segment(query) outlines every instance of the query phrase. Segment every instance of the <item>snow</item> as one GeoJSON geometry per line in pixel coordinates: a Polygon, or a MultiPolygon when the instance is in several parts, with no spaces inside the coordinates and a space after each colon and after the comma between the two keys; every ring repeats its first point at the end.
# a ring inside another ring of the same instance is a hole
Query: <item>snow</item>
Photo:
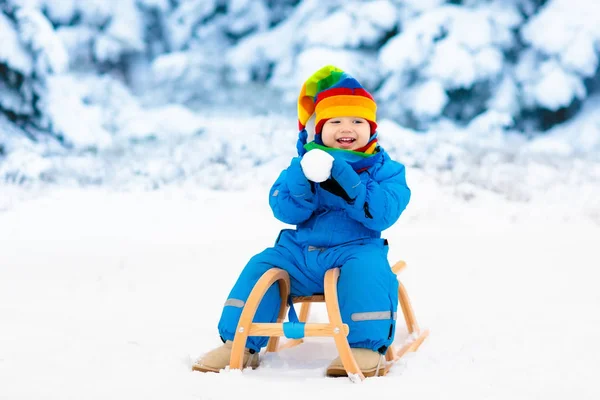
{"type": "Polygon", "coordinates": [[[322,19],[314,22],[311,29],[306,34],[306,45],[327,46],[338,48],[356,48],[362,45],[367,46],[372,46],[382,39],[386,32],[392,30],[397,21],[396,8],[387,1],[375,1],[357,6],[351,5],[344,7],[322,19]],[[339,32],[349,32],[340,36],[339,32]]]}
{"type": "Polygon", "coordinates": [[[260,2],[252,2],[248,0],[235,0],[230,3],[229,13],[232,15],[232,20],[227,28],[233,34],[242,36],[248,33],[256,30],[263,31],[268,28],[269,11],[264,3],[260,2]]]}
{"type": "Polygon", "coordinates": [[[419,10],[423,10],[432,9],[441,5],[446,2],[443,0],[395,0],[396,3],[406,3],[412,8],[419,10]]]}
{"type": "MultiPolygon", "coordinates": [[[[417,129],[430,129],[446,114],[456,114],[459,118],[473,119],[479,112],[476,104],[486,103],[496,111],[507,111],[507,107],[518,110],[536,102],[534,96],[530,95],[531,101],[527,103],[521,101],[522,92],[531,86],[512,86],[512,90],[505,84],[513,79],[513,68],[506,55],[515,48],[515,33],[522,21],[514,5],[501,5],[495,2],[475,7],[444,5],[427,10],[411,18],[404,18],[401,31],[384,44],[378,53],[378,62],[383,72],[384,82],[375,94],[385,101],[384,110],[402,123],[417,129]],[[439,91],[439,83],[444,93],[435,95],[429,107],[416,106],[402,94],[408,92],[439,91]],[[465,94],[452,96],[453,92],[460,90],[465,94]],[[470,106],[464,103],[465,98],[472,100],[470,106]]],[[[532,64],[526,64],[518,69],[524,82],[534,81],[536,76],[532,74],[532,64]]],[[[531,62],[537,60],[532,53],[531,62]]]]}
{"type": "MultiPolygon", "coordinates": [[[[144,108],[125,102],[105,107],[107,122],[123,136],[113,138],[112,146],[91,148],[87,151],[68,152],[49,141],[49,150],[31,142],[26,149],[51,162],[39,163],[40,168],[33,169],[22,153],[12,158],[10,153],[24,145],[9,135],[2,138],[11,161],[10,170],[0,169],[4,182],[14,182],[15,171],[21,170],[17,176],[25,177],[24,187],[100,185],[121,190],[136,188],[159,189],[189,181],[203,187],[224,190],[245,190],[260,185],[269,185],[296,154],[296,120],[293,110],[287,114],[245,115],[241,113],[231,119],[231,110],[209,113],[195,113],[180,107],[144,108]]],[[[594,173],[600,165],[597,105],[590,98],[590,105],[582,111],[579,119],[530,141],[521,134],[505,131],[512,118],[509,114],[488,110],[463,129],[440,120],[435,128],[424,133],[405,128],[388,119],[378,120],[379,141],[392,156],[451,187],[470,187],[485,188],[515,201],[548,200],[548,193],[569,197],[583,185],[590,185],[600,199],[600,176],[594,173]],[[535,166],[555,168],[555,180],[545,183],[543,188],[532,188],[527,182],[536,179],[535,166]]],[[[582,200],[581,209],[593,216],[599,203],[592,198],[582,200]]],[[[110,99],[125,99],[115,94],[110,99]]],[[[93,98],[92,105],[103,100],[93,98]]],[[[4,200],[6,205],[14,200],[4,200]]]]}
{"type": "Polygon", "coordinates": [[[25,147],[25,148],[12,151],[0,165],[0,175],[4,176],[6,181],[16,183],[20,183],[28,179],[42,175],[47,170],[52,168],[52,161],[46,158],[45,158],[25,147]]]}
{"type": "Polygon", "coordinates": [[[418,31],[414,27],[419,25],[415,24],[410,26],[401,34],[396,36],[386,43],[381,49],[379,55],[380,62],[384,71],[393,71],[410,69],[418,66],[425,61],[427,53],[430,51],[429,38],[435,34],[435,28],[428,25],[422,25],[429,27],[424,31],[418,31]]]}
{"type": "Polygon", "coordinates": [[[136,8],[135,2],[131,0],[121,1],[119,5],[119,12],[114,13],[114,16],[109,20],[108,25],[104,31],[99,35],[94,44],[94,57],[99,61],[118,62],[123,53],[128,53],[143,52],[145,48],[145,44],[143,40],[143,21],[136,8]]]}
{"type": "MultiPolygon", "coordinates": [[[[352,71],[377,97],[388,102],[381,110],[391,118],[414,129],[430,129],[439,120],[449,116],[461,123],[469,121],[483,111],[478,104],[485,104],[497,111],[509,111],[518,125],[544,125],[543,117],[534,114],[541,108],[559,113],[562,108],[574,106],[588,94],[582,88],[594,81],[598,63],[599,28],[597,6],[588,1],[551,0],[543,4],[529,0],[452,2],[380,0],[324,3],[318,0],[286,1],[203,1],[199,2],[159,0],[110,2],[102,1],[10,0],[7,9],[21,5],[48,23],[33,47],[46,50],[34,55],[36,63],[46,67],[69,66],[72,70],[101,75],[108,72],[117,75],[147,97],[183,103],[211,101],[224,92],[219,88],[239,84],[260,84],[281,91],[281,99],[290,105],[307,72],[336,61],[352,71]],[[445,107],[433,107],[439,114],[416,113],[408,106],[405,94],[416,90],[431,80],[443,83],[446,93],[450,98],[445,107]],[[556,93],[547,83],[556,78],[566,87],[556,93]],[[155,63],[171,66],[177,74],[164,73],[155,63]],[[500,83],[515,82],[510,91],[500,83]],[[158,73],[156,79],[149,79],[151,70],[158,73]],[[497,92],[501,92],[502,102],[495,102],[497,92]],[[456,90],[465,91],[457,99],[456,90]]],[[[5,35],[9,45],[0,50],[0,56],[20,65],[17,45],[26,38],[9,33],[5,35]]],[[[3,95],[3,102],[31,119],[38,110],[27,111],[13,99],[14,95],[3,95]]],[[[45,87],[36,85],[35,97],[46,98],[45,87]]],[[[3,12],[1,24],[14,31],[9,20],[3,12]]],[[[10,91],[25,90],[15,85],[10,91]]],[[[38,83],[38,77],[24,74],[38,83]]]]}
{"type": "Polygon", "coordinates": [[[201,116],[184,107],[173,104],[173,105],[152,109],[153,108],[140,109],[139,114],[130,120],[124,121],[122,128],[128,138],[143,138],[160,136],[167,139],[170,135],[177,136],[186,136],[199,133],[205,125],[204,120],[201,116]]]}
{"type": "Polygon", "coordinates": [[[598,65],[598,58],[595,52],[595,44],[597,41],[584,32],[578,32],[579,37],[575,39],[561,56],[561,61],[567,68],[576,72],[583,76],[589,77],[593,76],[598,65]]]}
{"type": "Polygon", "coordinates": [[[474,62],[479,79],[485,79],[489,77],[494,77],[499,75],[503,68],[503,56],[501,52],[498,48],[488,47],[484,47],[474,55],[474,62]]]}
{"type": "Polygon", "coordinates": [[[534,152],[541,154],[548,154],[554,156],[561,153],[569,157],[587,153],[594,159],[598,159],[600,152],[600,137],[594,133],[600,126],[600,116],[596,108],[600,105],[600,96],[593,96],[589,100],[582,108],[578,117],[574,120],[552,129],[547,137],[542,137],[532,142],[528,147],[534,152]],[[548,143],[555,143],[549,147],[548,143]],[[562,149],[557,152],[556,149],[562,149]]]}
{"type": "Polygon", "coordinates": [[[522,27],[522,37],[525,43],[533,49],[535,55],[527,54],[522,60],[528,78],[524,79],[525,96],[533,98],[534,103],[551,110],[568,106],[573,100],[585,97],[585,89],[583,79],[593,76],[598,69],[598,58],[595,50],[600,40],[600,22],[597,3],[579,0],[575,1],[554,0],[550,2],[537,14],[522,27]],[[532,57],[541,65],[531,69],[532,57]],[[531,85],[530,81],[540,81],[531,85]]]}
{"type": "Polygon", "coordinates": [[[56,33],[63,44],[72,67],[77,67],[77,63],[74,62],[89,58],[89,54],[91,54],[91,48],[94,41],[94,30],[86,26],[71,27],[68,26],[57,29],[56,33]]]}
{"type": "Polygon", "coordinates": [[[427,67],[425,71],[427,77],[440,80],[444,82],[444,86],[450,89],[467,88],[471,87],[475,80],[477,75],[475,68],[468,51],[464,48],[450,41],[445,41],[435,48],[431,63],[427,67]]]}
{"type": "Polygon", "coordinates": [[[47,78],[48,92],[48,97],[45,101],[45,106],[48,112],[52,117],[55,129],[63,133],[67,141],[81,147],[96,146],[103,148],[111,144],[111,138],[109,134],[106,130],[101,128],[101,117],[102,109],[96,106],[83,104],[81,95],[77,92],[77,84],[70,75],[54,75],[47,78]]]}
{"type": "Polygon", "coordinates": [[[44,7],[50,18],[54,20],[59,21],[63,23],[68,23],[72,19],[74,15],[76,10],[78,10],[80,1],[78,0],[51,1],[50,1],[40,1],[43,3],[44,7]]]}
{"type": "Polygon", "coordinates": [[[541,65],[542,78],[533,86],[533,94],[538,103],[549,110],[556,110],[562,107],[568,106],[574,98],[581,99],[585,97],[586,93],[585,87],[581,81],[571,74],[562,70],[553,62],[548,62],[541,65]]]}
{"type": "Polygon", "coordinates": [[[140,3],[149,8],[154,8],[164,12],[168,10],[169,6],[169,0],[138,0],[138,3],[140,3]]]}
{"type": "Polygon", "coordinates": [[[553,0],[536,16],[526,25],[523,32],[523,36],[526,42],[534,46],[547,54],[559,54],[566,50],[576,40],[576,36],[583,31],[593,36],[595,40],[600,40],[600,27],[598,23],[600,19],[599,15],[600,7],[597,3],[584,0],[553,0]],[[547,28],[552,26],[552,30],[547,28]]]}
{"type": "Polygon", "coordinates": [[[429,80],[416,88],[415,88],[412,94],[413,96],[411,104],[409,108],[418,116],[423,117],[433,117],[439,115],[448,102],[448,97],[445,92],[442,83],[436,80],[429,80]]]}
{"type": "Polygon", "coordinates": [[[370,2],[359,4],[357,8],[357,18],[363,17],[373,24],[385,30],[392,30],[398,22],[397,10],[389,0],[375,0],[370,2]]]}
{"type": "Polygon", "coordinates": [[[143,52],[145,44],[143,41],[142,28],[143,23],[137,11],[135,2],[131,0],[119,2],[119,11],[111,21],[106,30],[106,35],[111,37],[118,42],[125,43],[134,50],[143,52]]]}
{"type": "MultiPolygon", "coordinates": [[[[401,274],[421,326],[432,332],[419,351],[398,362],[387,377],[371,378],[359,384],[323,377],[324,370],[336,353],[332,340],[310,337],[300,347],[262,356],[260,369],[208,375],[190,371],[192,361],[220,343],[215,327],[227,292],[251,255],[272,244],[281,225],[271,215],[263,187],[235,193],[202,190],[191,184],[154,192],[113,192],[102,189],[64,190],[21,203],[0,217],[0,320],[4,321],[0,336],[0,397],[5,398],[227,399],[241,395],[250,398],[293,398],[342,396],[351,398],[398,396],[411,399],[460,398],[468,399],[597,398],[600,392],[593,380],[600,359],[598,302],[596,241],[600,227],[578,217],[567,221],[556,217],[570,205],[539,203],[516,205],[491,194],[478,196],[469,202],[457,201],[453,194],[416,170],[407,171],[414,198],[399,222],[385,233],[391,242],[390,260],[406,259],[409,268],[401,274]]],[[[326,312],[319,304],[311,314],[314,321],[325,322],[326,312]]],[[[406,338],[406,329],[399,325],[397,338],[406,338]]]]}
{"type": "MultiPolygon", "coordinates": [[[[281,82],[280,87],[285,88],[289,88],[292,84],[296,83],[296,87],[301,87],[307,77],[324,65],[327,65],[328,60],[336,60],[335,65],[357,78],[364,86],[368,85],[377,80],[378,76],[376,69],[377,64],[373,58],[354,50],[340,49],[325,47],[310,47],[300,54],[292,72],[285,78],[286,82],[281,82]]],[[[298,94],[294,92],[295,98],[298,94]]]]}
{"type": "Polygon", "coordinates": [[[0,81],[0,106],[1,106],[10,110],[17,113],[26,113],[31,112],[32,108],[30,101],[32,97],[29,92],[29,96],[21,96],[21,94],[13,92],[10,87],[7,86],[6,83],[0,81]]]}
{"type": "Polygon", "coordinates": [[[36,55],[36,71],[42,75],[66,72],[69,63],[68,54],[61,41],[52,28],[50,21],[38,10],[31,8],[22,8],[17,11],[18,27],[22,38],[36,55]]]}
{"type": "Polygon", "coordinates": [[[517,94],[518,90],[515,81],[512,77],[506,76],[499,84],[493,96],[488,100],[487,105],[492,109],[502,112],[506,112],[514,116],[519,110],[519,104],[517,100],[517,94]]]}
{"type": "MultiPolygon", "coordinates": [[[[305,27],[305,21],[312,16],[319,18],[323,16],[325,11],[320,8],[317,0],[308,0],[301,3],[289,18],[272,29],[243,39],[227,52],[227,56],[230,67],[234,70],[233,77],[237,83],[244,83],[250,80],[251,70],[265,62],[280,61],[285,65],[287,59],[294,56],[291,50],[295,47],[296,41],[300,41],[297,35],[297,31],[305,27]],[[313,13],[317,13],[317,15],[310,15],[313,13]]],[[[277,72],[273,73],[276,77],[277,72]]]]}
{"type": "Polygon", "coordinates": [[[8,64],[24,74],[30,74],[33,68],[31,57],[22,45],[17,39],[17,33],[13,24],[3,13],[0,13],[0,38],[3,44],[0,48],[0,62],[8,64]]]}

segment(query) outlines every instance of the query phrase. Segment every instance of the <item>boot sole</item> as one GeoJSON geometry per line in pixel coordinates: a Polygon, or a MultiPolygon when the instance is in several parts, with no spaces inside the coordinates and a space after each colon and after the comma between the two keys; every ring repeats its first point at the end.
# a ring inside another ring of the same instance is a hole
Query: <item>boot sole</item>
{"type": "Polygon", "coordinates": [[[213,368],[207,366],[196,364],[195,363],[192,367],[193,372],[194,371],[203,372],[208,372],[219,373],[220,371],[219,369],[213,368]]]}
{"type": "MultiPolygon", "coordinates": [[[[347,377],[348,375],[346,370],[342,367],[332,367],[327,369],[326,375],[329,377],[347,377]]],[[[362,371],[364,377],[368,377],[381,376],[385,375],[385,366],[380,366],[379,371],[376,367],[368,370],[362,371]]]]}

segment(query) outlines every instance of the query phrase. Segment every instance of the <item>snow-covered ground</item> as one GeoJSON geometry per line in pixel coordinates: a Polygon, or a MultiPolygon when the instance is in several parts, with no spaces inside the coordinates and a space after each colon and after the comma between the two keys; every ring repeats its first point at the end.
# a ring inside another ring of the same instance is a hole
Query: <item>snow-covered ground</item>
{"type": "MultiPolygon", "coordinates": [[[[405,259],[410,267],[400,275],[410,294],[419,323],[432,331],[420,350],[395,365],[388,377],[371,378],[359,384],[324,377],[324,369],[336,354],[332,340],[311,338],[299,347],[262,357],[262,366],[254,371],[203,374],[191,371],[191,361],[220,343],[215,327],[230,286],[250,256],[272,244],[282,225],[273,218],[267,203],[267,188],[260,186],[236,192],[213,191],[186,184],[150,191],[115,192],[104,189],[63,189],[16,203],[0,215],[0,399],[229,399],[233,398],[294,399],[318,398],[489,399],[599,399],[600,387],[594,380],[600,368],[600,293],[597,289],[600,261],[597,251],[600,225],[575,210],[567,199],[562,203],[512,202],[497,194],[480,191],[468,201],[459,200],[454,190],[416,169],[408,169],[408,178],[414,194],[410,205],[397,224],[385,233],[391,242],[390,261],[405,259]]],[[[315,307],[312,319],[324,322],[324,308],[315,307]]],[[[397,336],[401,340],[407,331],[399,325],[397,336]]]]}

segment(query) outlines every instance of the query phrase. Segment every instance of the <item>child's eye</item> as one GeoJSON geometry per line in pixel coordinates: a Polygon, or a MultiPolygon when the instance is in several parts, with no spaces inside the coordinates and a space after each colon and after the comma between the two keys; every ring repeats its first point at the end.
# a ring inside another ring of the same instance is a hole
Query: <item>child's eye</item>
{"type": "Polygon", "coordinates": [[[329,122],[332,124],[338,124],[341,122],[338,120],[330,120],[329,122]]]}
{"type": "Polygon", "coordinates": [[[358,124],[360,124],[364,122],[361,120],[354,120],[353,123],[358,124]]]}

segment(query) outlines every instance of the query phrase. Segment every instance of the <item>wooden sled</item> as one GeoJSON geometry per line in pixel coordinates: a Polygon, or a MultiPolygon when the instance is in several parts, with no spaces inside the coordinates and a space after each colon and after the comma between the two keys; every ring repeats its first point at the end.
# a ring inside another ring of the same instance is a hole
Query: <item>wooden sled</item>
{"type": "MultiPolygon", "coordinates": [[[[267,352],[275,352],[298,345],[303,342],[302,338],[294,337],[279,347],[279,338],[292,331],[289,326],[290,322],[284,322],[288,309],[288,299],[290,291],[290,283],[288,273],[280,268],[270,268],[259,280],[253,289],[242,311],[233,342],[230,363],[230,369],[243,369],[243,358],[248,336],[270,336],[266,349],[267,352]],[[253,318],[260,303],[266,292],[277,281],[279,285],[281,298],[279,315],[276,323],[253,323],[253,318]]],[[[324,295],[297,297],[292,297],[292,303],[303,303],[298,317],[303,331],[302,337],[333,337],[343,365],[349,377],[354,381],[363,381],[365,377],[359,368],[353,355],[346,337],[349,332],[349,326],[342,321],[338,303],[337,283],[340,272],[340,268],[334,268],[327,271],[324,280],[324,295]],[[325,302],[328,316],[330,323],[307,323],[310,307],[313,302],[325,302]]],[[[386,364],[383,375],[387,374],[393,364],[408,352],[415,352],[429,334],[428,330],[421,331],[418,325],[404,285],[399,281],[399,301],[407,327],[409,336],[400,346],[390,345],[385,355],[386,364]]],[[[399,261],[391,268],[396,275],[406,267],[405,261],[399,261]]]]}

